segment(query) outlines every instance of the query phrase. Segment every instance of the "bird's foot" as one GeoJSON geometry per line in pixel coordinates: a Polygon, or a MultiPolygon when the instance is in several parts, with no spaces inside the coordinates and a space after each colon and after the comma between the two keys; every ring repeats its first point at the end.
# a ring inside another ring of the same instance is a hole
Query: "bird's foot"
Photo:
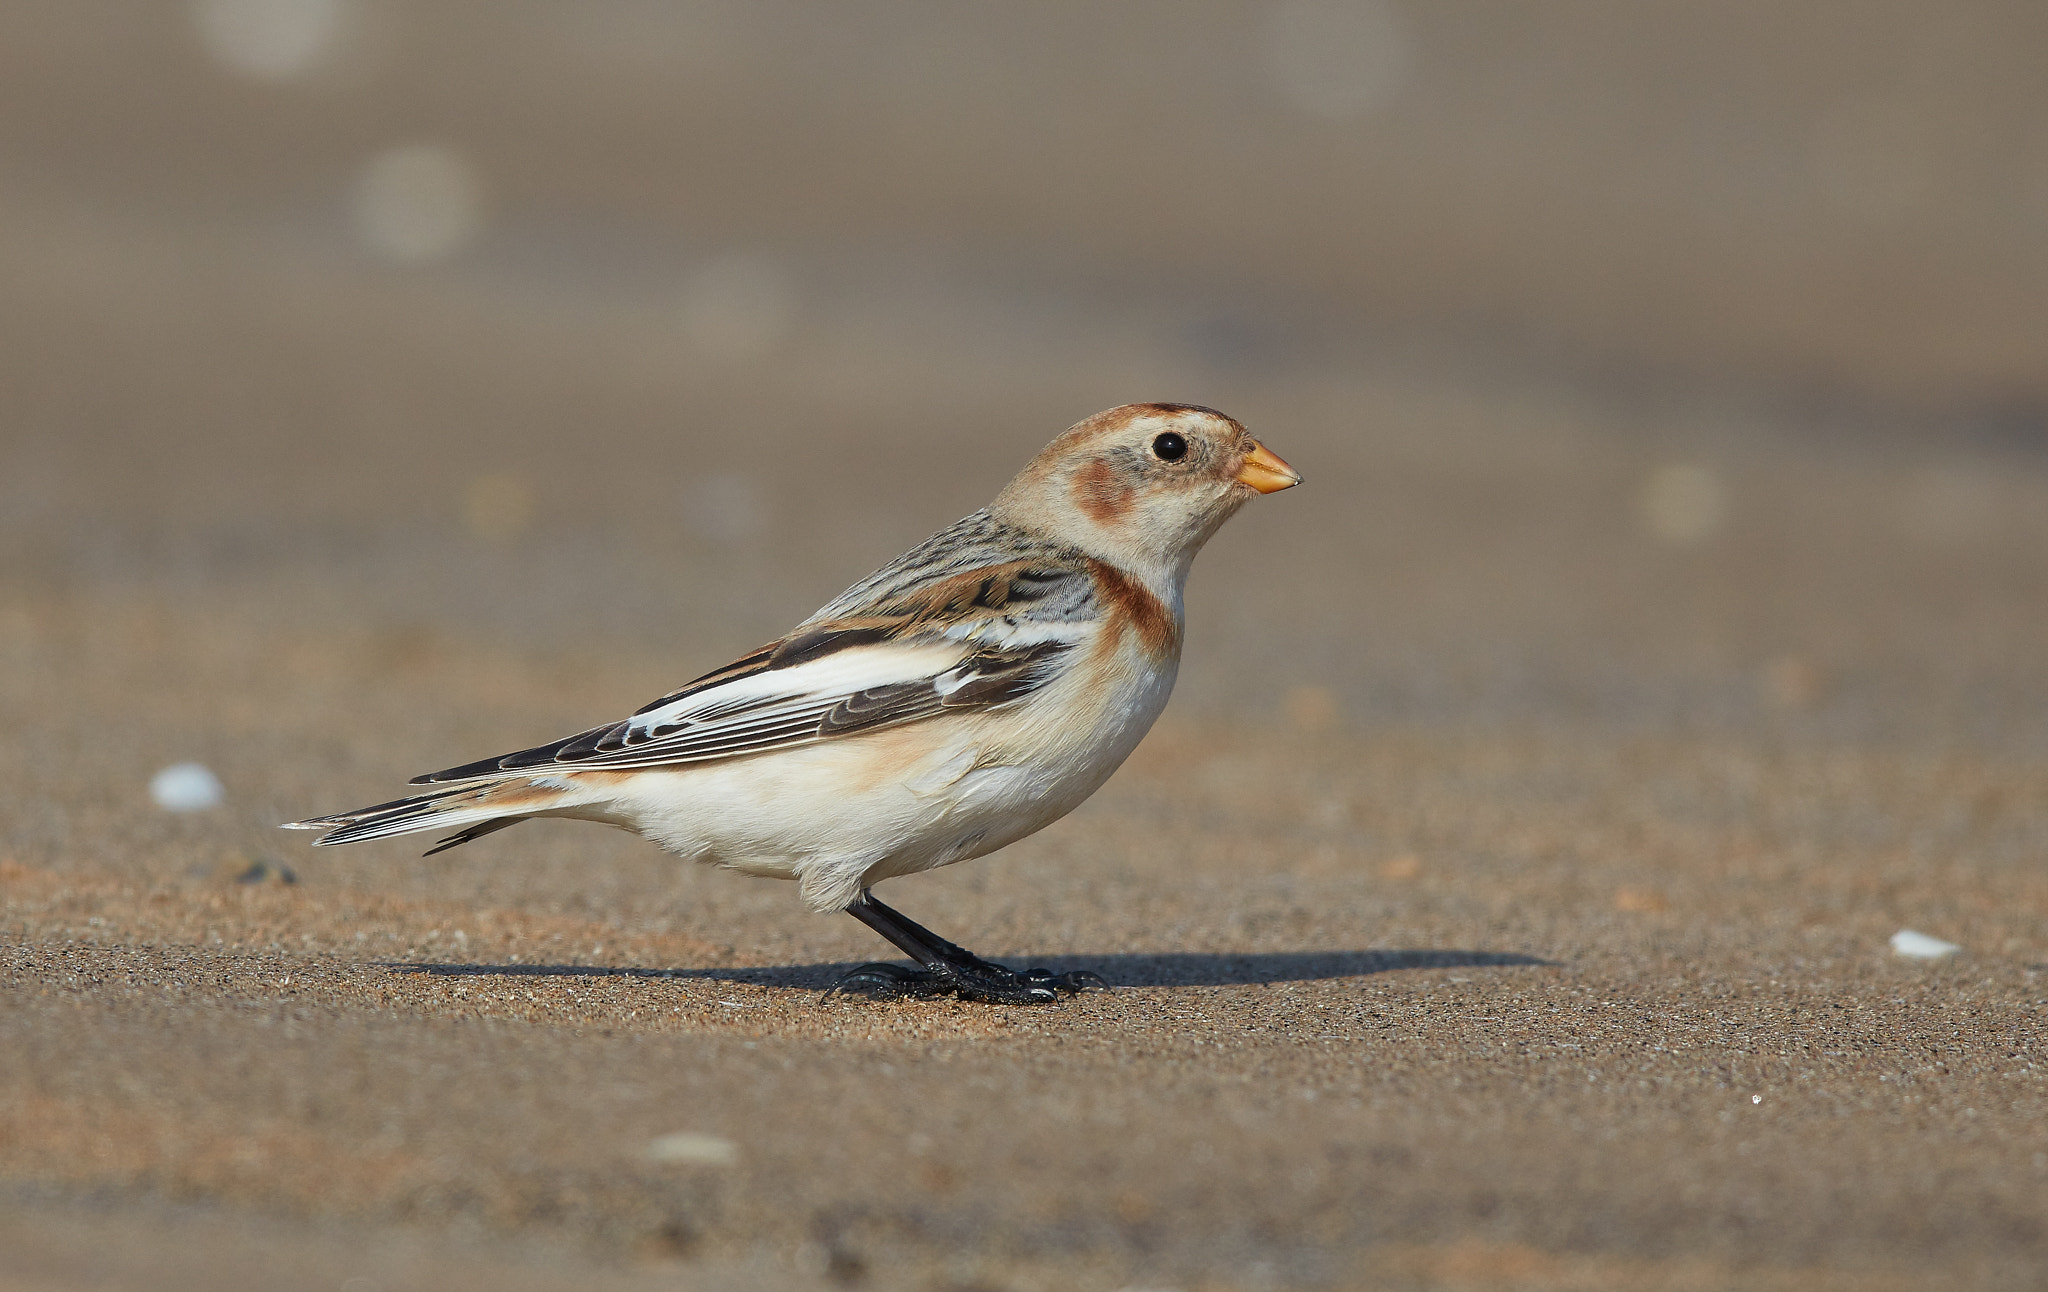
{"type": "Polygon", "coordinates": [[[1056,974],[1042,967],[1019,972],[983,959],[908,919],[864,891],[846,910],[921,964],[922,968],[908,969],[894,964],[872,963],[857,967],[840,979],[831,992],[858,987],[892,997],[928,999],[952,994],[963,1000],[997,1004],[1043,1004],[1090,989],[1108,989],[1100,975],[1085,971],[1056,974]]]}
{"type": "Polygon", "coordinates": [[[887,963],[862,964],[843,976],[832,989],[832,993],[858,989],[893,998],[926,999],[955,995],[962,1000],[996,1004],[1043,1004],[1090,989],[1108,989],[1102,976],[1086,970],[1057,973],[1037,966],[1021,973],[969,955],[967,964],[941,963],[917,970],[887,963]]]}

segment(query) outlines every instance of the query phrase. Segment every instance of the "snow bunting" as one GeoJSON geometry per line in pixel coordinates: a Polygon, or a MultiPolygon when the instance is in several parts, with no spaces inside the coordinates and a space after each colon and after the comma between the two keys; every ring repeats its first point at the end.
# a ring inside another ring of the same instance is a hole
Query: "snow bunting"
{"type": "Polygon", "coordinates": [[[860,581],[783,637],[644,706],[630,717],[543,745],[413,778],[446,789],[288,826],[328,831],[316,844],[333,845],[428,830],[453,830],[428,855],[535,817],[572,817],[630,829],[684,857],[756,875],[795,880],[811,908],[852,913],[922,966],[864,965],[842,980],[896,993],[1036,1004],[1102,981],[1091,973],[1012,972],[936,936],[871,896],[877,882],[988,854],[1063,817],[1096,790],[1133,750],[1164,707],[1177,673],[1183,626],[1183,588],[1195,553],[1249,497],[1294,486],[1301,477],[1228,416],[1196,405],[1135,403],[1096,414],[1057,438],[988,504],[860,581]]]}

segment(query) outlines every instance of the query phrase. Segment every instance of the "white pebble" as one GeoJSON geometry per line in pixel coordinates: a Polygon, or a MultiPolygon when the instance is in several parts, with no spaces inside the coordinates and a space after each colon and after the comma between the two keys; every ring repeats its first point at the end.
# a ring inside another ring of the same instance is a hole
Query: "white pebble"
{"type": "Polygon", "coordinates": [[[223,800],[223,786],[213,772],[204,765],[194,762],[184,762],[167,766],[155,774],[150,783],[150,797],[162,809],[177,812],[200,811],[218,806],[223,800]]]}
{"type": "Polygon", "coordinates": [[[1400,16],[1385,0],[1282,0],[1267,12],[1264,35],[1264,64],[1272,88],[1285,100],[1304,113],[1338,123],[1358,119],[1393,102],[1410,80],[1414,67],[1413,47],[1400,16]]]}
{"type": "Polygon", "coordinates": [[[643,1155],[651,1161],[662,1163],[715,1166],[728,1166],[736,1163],[738,1155],[736,1146],[728,1139],[696,1133],[680,1132],[660,1136],[648,1142],[643,1155]]]}
{"type": "Polygon", "coordinates": [[[1922,959],[1936,959],[1953,954],[1961,950],[1959,946],[1910,929],[1903,929],[1891,936],[1890,945],[1894,953],[1903,957],[1922,959]]]}
{"type": "Polygon", "coordinates": [[[344,17],[340,0],[195,0],[191,15],[207,51],[229,69],[260,80],[278,82],[290,80],[312,69],[330,52],[344,17]]]}
{"type": "Polygon", "coordinates": [[[478,171],[463,154],[438,144],[418,143],[389,149],[372,159],[357,179],[354,197],[356,233],[365,247],[391,261],[421,265],[449,256],[471,240],[483,221],[483,190],[478,171]]]}

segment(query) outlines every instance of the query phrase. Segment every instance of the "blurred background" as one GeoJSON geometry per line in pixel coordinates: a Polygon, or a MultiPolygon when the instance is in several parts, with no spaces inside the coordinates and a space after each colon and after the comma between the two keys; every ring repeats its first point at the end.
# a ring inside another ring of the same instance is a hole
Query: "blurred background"
{"type": "MultiPolygon", "coordinates": [[[[2038,1037],[2048,720],[2048,7],[2034,1],[1329,0],[1019,5],[316,0],[0,0],[0,1076],[0,1221],[100,1252],[111,1198],[583,1236],[610,1260],[766,1243],[834,1279],[839,1227],[935,1253],[1072,1250],[1143,1285],[1225,1286],[1155,1255],[1223,1250],[1253,1287],[1383,1268],[1388,1239],[1442,1246],[1455,1286],[1526,1286],[1531,1251],[1775,1261],[1783,1283],[1653,1264],[1565,1286],[1922,1287],[1994,1258],[2036,1286],[2044,1230],[2038,1037]],[[587,728],[774,637],[870,569],[988,499],[1047,439],[1096,410],[1141,399],[1206,403],[1240,418],[1308,481],[1244,509],[1196,565],[1181,686],[1160,732],[1094,802],[1004,858],[918,880],[908,909],[987,954],[1105,967],[1128,988],[1016,1026],[977,1006],[819,1007],[812,990],[880,948],[851,921],[803,915],[788,888],[686,869],[636,839],[547,822],[421,864],[409,842],[311,853],[274,823],[393,797],[405,776],[587,728]],[[679,1130],[717,1138],[704,1179],[646,1159],[641,1142],[679,1130]],[[1951,972],[1890,955],[1902,926],[1963,944],[1951,972]],[[1906,1261],[1910,1281],[1814,1283],[1799,1271],[1906,1261]],[[1282,983],[1230,957],[1350,956],[1282,983]],[[1511,1244],[1491,1284],[1467,1270],[1465,1242],[1511,1244]],[[456,961],[460,980],[395,970],[456,961]]],[[[931,1287],[1094,1286],[1052,1273],[1036,1284],[962,1268],[931,1287]]]]}
{"type": "Polygon", "coordinates": [[[23,659],[67,641],[66,617],[149,605],[157,627],[365,642],[395,658],[461,642],[539,659],[576,651],[643,660],[657,689],[777,633],[862,572],[986,498],[1047,438],[1089,412],[1132,399],[1203,402],[1237,415],[1305,472],[1310,486],[1244,516],[1198,569],[1183,705],[1262,720],[1332,723],[1582,720],[1961,730],[2036,746],[2048,528],[2048,12],[2029,4],[1324,3],[982,6],[189,0],[0,7],[0,648],[23,659]]]}

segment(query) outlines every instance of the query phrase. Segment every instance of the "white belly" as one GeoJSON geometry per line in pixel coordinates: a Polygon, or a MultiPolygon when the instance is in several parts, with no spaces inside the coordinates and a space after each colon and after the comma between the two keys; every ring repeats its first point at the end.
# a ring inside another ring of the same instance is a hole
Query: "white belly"
{"type": "Polygon", "coordinates": [[[842,909],[873,883],[990,853],[1063,817],[1095,791],[1134,749],[1163,708],[1175,678],[1173,665],[1116,670],[1119,684],[1096,696],[1058,694],[1079,679],[1064,679],[1016,704],[976,713],[949,714],[903,727],[750,757],[620,777],[604,802],[577,813],[635,830],[684,857],[757,875],[800,880],[806,902],[817,910],[842,909]]]}

